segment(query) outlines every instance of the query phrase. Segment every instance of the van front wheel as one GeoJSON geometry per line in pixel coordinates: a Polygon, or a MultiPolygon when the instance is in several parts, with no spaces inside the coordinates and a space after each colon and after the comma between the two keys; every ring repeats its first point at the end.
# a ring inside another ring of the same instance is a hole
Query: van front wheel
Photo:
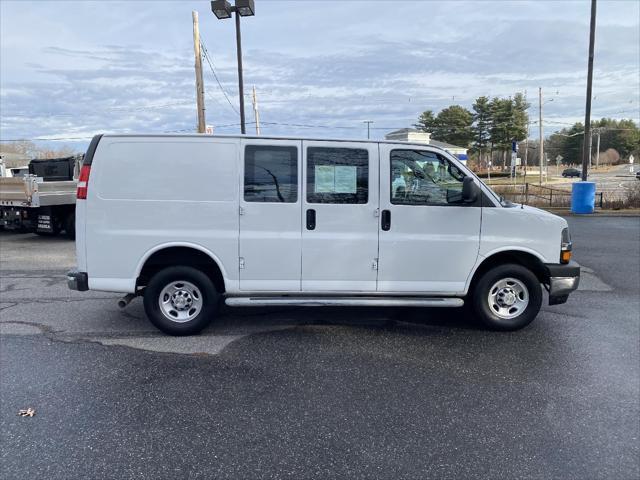
{"type": "Polygon", "coordinates": [[[144,291],[144,305],[147,316],[153,325],[167,334],[178,336],[197,334],[208,326],[216,313],[218,304],[218,294],[211,279],[201,271],[191,267],[179,266],[165,268],[153,276],[144,291]]]}
{"type": "Polygon", "coordinates": [[[524,327],[533,321],[541,308],[542,300],[542,290],[540,282],[532,272],[523,266],[515,264],[507,264],[493,268],[482,275],[476,284],[472,295],[473,311],[482,323],[492,329],[506,331],[517,330],[524,327]]]}

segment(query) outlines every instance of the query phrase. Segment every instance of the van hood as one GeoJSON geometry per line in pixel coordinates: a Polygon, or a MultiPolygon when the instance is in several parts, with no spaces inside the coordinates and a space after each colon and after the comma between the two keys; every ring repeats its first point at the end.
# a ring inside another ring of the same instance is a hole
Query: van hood
{"type": "Polygon", "coordinates": [[[530,215],[535,215],[543,218],[547,221],[555,221],[563,228],[567,227],[568,225],[567,221],[563,218],[557,215],[542,209],[530,206],[525,205],[523,206],[517,206],[517,208],[522,210],[530,215]]]}

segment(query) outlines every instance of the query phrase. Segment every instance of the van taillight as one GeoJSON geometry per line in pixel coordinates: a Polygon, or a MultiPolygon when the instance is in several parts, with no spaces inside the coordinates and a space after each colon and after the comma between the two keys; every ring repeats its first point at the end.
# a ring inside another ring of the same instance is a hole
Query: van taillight
{"type": "Polygon", "coordinates": [[[88,184],[90,173],[90,165],[83,165],[81,168],[78,180],[77,187],[77,199],[87,199],[88,184]]]}

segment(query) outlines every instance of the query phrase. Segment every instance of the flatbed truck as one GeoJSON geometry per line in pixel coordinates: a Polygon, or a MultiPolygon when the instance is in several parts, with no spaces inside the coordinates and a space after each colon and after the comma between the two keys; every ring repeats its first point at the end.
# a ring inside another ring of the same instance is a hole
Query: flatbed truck
{"type": "Polygon", "coordinates": [[[77,182],[77,178],[83,155],[51,159],[40,159],[32,160],[29,164],[29,173],[21,177],[0,177],[0,228],[25,232],[32,232],[42,235],[57,235],[63,232],[70,238],[75,238],[75,209],[77,182]]]}

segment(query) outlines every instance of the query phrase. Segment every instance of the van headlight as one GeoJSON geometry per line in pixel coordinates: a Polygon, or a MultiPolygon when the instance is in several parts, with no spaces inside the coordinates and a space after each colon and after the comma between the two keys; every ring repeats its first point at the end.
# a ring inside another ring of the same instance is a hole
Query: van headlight
{"type": "Polygon", "coordinates": [[[571,259],[572,253],[572,243],[569,231],[567,227],[562,230],[561,235],[561,248],[560,263],[565,264],[569,263],[571,259]]]}

